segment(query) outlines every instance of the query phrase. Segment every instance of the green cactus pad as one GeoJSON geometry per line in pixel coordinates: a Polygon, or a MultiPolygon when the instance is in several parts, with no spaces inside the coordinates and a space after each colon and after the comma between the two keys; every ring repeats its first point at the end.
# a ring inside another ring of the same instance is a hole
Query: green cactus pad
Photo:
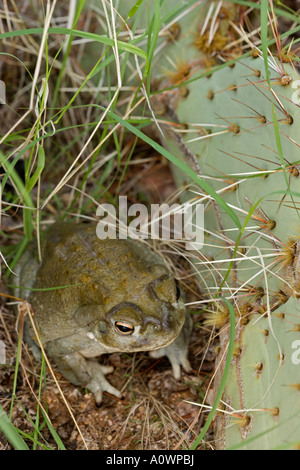
{"type": "MultiPolygon", "coordinates": [[[[199,68],[199,52],[194,44],[194,59],[191,58],[191,47],[186,65],[190,63],[189,75],[183,79],[181,85],[163,93],[164,114],[169,123],[164,129],[168,141],[164,143],[172,153],[191,165],[214,189],[237,215],[243,230],[234,225],[231,217],[200,189],[194,186],[184,196],[185,201],[196,194],[205,206],[205,243],[196,266],[201,280],[203,297],[210,301],[220,294],[231,300],[236,310],[236,348],[223,398],[224,408],[215,421],[217,448],[238,447],[252,449],[295,448],[300,445],[300,372],[297,353],[300,342],[300,276],[299,266],[300,190],[299,179],[300,147],[299,77],[293,66],[281,62],[273,56],[268,57],[268,78],[262,54],[254,47],[251,55],[241,57],[231,66],[222,66],[203,77],[199,68]]],[[[224,359],[228,342],[227,326],[225,321],[220,333],[221,349],[219,357],[224,359]]],[[[175,167],[174,173],[178,186],[185,186],[190,181],[175,167]]],[[[174,76],[167,75],[162,81],[164,89],[171,85],[174,76]]],[[[169,51],[188,43],[182,26],[183,39],[169,51]]],[[[215,380],[215,390],[219,385],[223,361],[215,380]]]]}

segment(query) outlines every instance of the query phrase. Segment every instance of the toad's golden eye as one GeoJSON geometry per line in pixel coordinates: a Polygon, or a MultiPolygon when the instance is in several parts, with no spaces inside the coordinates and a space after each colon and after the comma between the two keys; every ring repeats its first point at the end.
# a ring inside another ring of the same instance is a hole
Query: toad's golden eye
{"type": "Polygon", "coordinates": [[[126,322],[122,321],[117,321],[116,323],[115,321],[115,326],[118,332],[124,335],[131,335],[134,331],[134,327],[130,324],[126,322]]]}

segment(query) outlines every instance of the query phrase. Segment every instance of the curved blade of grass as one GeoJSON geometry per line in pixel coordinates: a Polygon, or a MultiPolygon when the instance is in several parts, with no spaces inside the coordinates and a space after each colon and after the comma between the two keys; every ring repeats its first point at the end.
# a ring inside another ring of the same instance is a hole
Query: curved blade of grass
{"type": "Polygon", "coordinates": [[[28,239],[32,239],[33,229],[32,216],[32,212],[35,208],[30,193],[26,188],[21,178],[14,168],[15,162],[11,162],[7,160],[6,156],[0,152],[0,163],[6,171],[6,174],[2,181],[2,189],[4,186],[7,179],[9,177],[22,197],[26,206],[31,209],[24,209],[24,231],[25,235],[28,239]]]}
{"type": "Polygon", "coordinates": [[[234,309],[230,302],[227,299],[220,297],[220,300],[222,300],[227,304],[229,312],[230,318],[230,332],[228,350],[224,370],[222,378],[214,403],[202,430],[198,437],[194,442],[190,448],[190,450],[195,450],[199,444],[200,444],[211,424],[223,394],[227,379],[230,368],[232,358],[233,354],[235,337],[235,314],[234,309]]]}
{"type": "Polygon", "coordinates": [[[32,190],[41,174],[45,166],[45,153],[43,147],[40,145],[38,145],[38,151],[37,156],[38,154],[36,169],[34,173],[31,177],[26,185],[26,189],[29,193],[32,190]]]}
{"type": "Polygon", "coordinates": [[[15,254],[14,258],[10,264],[9,269],[6,270],[4,277],[6,281],[9,277],[15,266],[20,258],[26,247],[28,242],[29,241],[27,237],[24,236],[21,240],[19,244],[15,245],[15,254]]]}
{"type": "Polygon", "coordinates": [[[2,406],[0,404],[0,429],[14,448],[14,449],[19,450],[29,450],[29,448],[26,443],[22,438],[19,433],[17,429],[12,423],[9,419],[4,410],[2,406]]]}
{"type": "MultiPolygon", "coordinates": [[[[92,41],[99,42],[108,46],[113,47],[116,45],[113,39],[94,33],[60,27],[51,27],[47,30],[48,34],[56,34],[77,36],[82,38],[89,39],[92,41]]],[[[146,62],[145,72],[148,68],[148,58],[146,52],[136,46],[132,44],[117,40],[117,44],[118,50],[122,51],[126,51],[133,54],[143,58],[146,62]]],[[[0,34],[0,39],[12,37],[16,37],[26,35],[43,34],[44,30],[43,28],[31,28],[23,30],[11,31],[0,34]]]]}
{"type": "Polygon", "coordinates": [[[160,16],[160,5],[159,0],[154,0],[154,12],[153,17],[151,21],[150,27],[148,29],[149,33],[148,34],[148,40],[147,47],[149,64],[147,80],[147,89],[148,97],[150,94],[150,86],[151,68],[151,64],[154,54],[156,47],[157,42],[159,35],[161,21],[160,16]]]}
{"type": "MultiPolygon", "coordinates": [[[[55,429],[52,424],[47,414],[43,408],[44,407],[40,407],[41,411],[48,428],[50,431],[57,445],[59,450],[66,450],[66,449],[60,437],[55,429]]],[[[42,378],[42,377],[46,374],[42,372],[45,371],[45,366],[46,364],[44,356],[42,356],[41,378],[40,382],[40,386],[41,388],[42,378]]],[[[45,378],[44,376],[44,380],[46,380],[45,378]]]]}
{"type": "MultiPolygon", "coordinates": [[[[46,441],[38,428],[38,424],[33,421],[29,414],[18,400],[18,404],[22,410],[28,421],[34,429],[33,435],[24,432],[20,430],[19,433],[25,438],[29,440],[33,443],[33,450],[36,450],[37,446],[39,446],[43,449],[48,450],[54,450],[54,447],[49,445],[46,441]],[[39,436],[40,440],[37,440],[39,436]]],[[[45,420],[46,424],[52,435],[56,443],[59,450],[65,450],[65,447],[62,442],[56,431],[50,421],[45,410],[41,406],[41,410],[45,420]]],[[[42,368],[45,368],[45,361],[42,356],[42,363],[41,374],[42,372],[42,368]]],[[[39,405],[37,411],[37,417],[39,413],[39,405]]]]}
{"type": "MultiPolygon", "coordinates": [[[[73,37],[71,36],[70,35],[66,49],[65,48],[61,67],[56,81],[55,88],[53,93],[52,108],[55,108],[55,106],[57,99],[58,94],[62,79],[64,75],[67,62],[68,62],[70,53],[72,46],[73,37]]],[[[74,19],[72,25],[72,29],[75,29],[77,27],[77,23],[85,3],[85,0],[79,0],[79,1],[76,8],[74,19]]],[[[62,45],[61,48],[63,47],[62,45]]]]}
{"type": "Polygon", "coordinates": [[[137,0],[137,1],[133,7],[132,7],[128,13],[128,18],[129,18],[133,17],[138,10],[141,5],[142,4],[144,0],[137,0]]]}

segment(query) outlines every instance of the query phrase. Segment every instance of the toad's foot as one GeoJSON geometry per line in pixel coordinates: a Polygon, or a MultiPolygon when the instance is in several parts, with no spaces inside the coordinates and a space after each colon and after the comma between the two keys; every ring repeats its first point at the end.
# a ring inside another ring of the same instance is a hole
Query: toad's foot
{"type": "Polygon", "coordinates": [[[191,372],[191,366],[187,357],[187,347],[184,349],[182,349],[175,344],[176,340],[173,343],[166,347],[153,351],[149,353],[152,358],[159,358],[165,356],[167,356],[172,366],[173,374],[176,380],[179,380],[181,376],[181,365],[185,372],[191,372]]]}
{"type": "Polygon", "coordinates": [[[64,376],[68,380],[75,385],[78,385],[86,388],[94,394],[96,403],[99,405],[102,401],[103,392],[107,392],[119,398],[123,395],[106,380],[105,375],[113,372],[113,367],[100,365],[96,359],[85,358],[83,355],[78,352],[74,352],[66,355],[59,355],[52,352],[51,356],[54,360],[59,370],[64,376]]]}
{"type": "Polygon", "coordinates": [[[88,362],[89,370],[92,380],[84,386],[94,394],[95,400],[98,405],[101,404],[103,392],[106,392],[119,398],[123,397],[122,396],[121,392],[114,387],[106,380],[105,375],[113,372],[113,366],[104,366],[95,361],[89,360],[88,362]]]}

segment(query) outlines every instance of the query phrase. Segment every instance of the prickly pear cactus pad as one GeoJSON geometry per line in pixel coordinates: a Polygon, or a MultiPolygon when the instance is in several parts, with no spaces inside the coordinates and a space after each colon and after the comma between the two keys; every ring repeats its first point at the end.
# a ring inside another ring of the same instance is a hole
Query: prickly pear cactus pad
{"type": "MultiPolygon", "coordinates": [[[[239,217],[244,229],[241,233],[226,213],[199,191],[195,191],[206,206],[205,217],[206,240],[196,269],[202,279],[206,297],[214,297],[220,284],[222,294],[232,301],[236,311],[236,346],[232,365],[223,398],[225,411],[219,413],[216,423],[218,447],[225,448],[244,443],[245,448],[269,449],[287,445],[292,447],[300,444],[299,412],[300,408],[300,369],[295,350],[300,345],[299,262],[299,136],[300,116],[296,93],[298,76],[289,64],[283,65],[273,58],[269,59],[270,87],[267,82],[264,61],[257,53],[217,72],[208,77],[193,81],[186,85],[186,93],[176,100],[172,99],[170,110],[188,132],[180,134],[182,158],[186,160],[193,154],[201,173],[239,217]],[[233,258],[234,262],[228,277],[227,272],[233,258]],[[239,235],[238,248],[234,252],[239,235]]],[[[228,343],[226,320],[221,337],[221,358],[228,343]]],[[[178,155],[178,136],[168,139],[169,150],[178,155]]],[[[182,173],[175,172],[179,186],[187,182],[182,173]]]]}
{"type": "MultiPolygon", "coordinates": [[[[217,445],[224,449],[244,440],[246,448],[275,448],[279,446],[299,444],[300,378],[299,362],[295,351],[300,344],[299,265],[299,169],[299,107],[292,99],[298,77],[288,64],[282,70],[277,62],[273,62],[274,70],[270,67],[271,90],[266,82],[263,59],[251,57],[237,62],[233,68],[226,68],[214,74],[196,90],[196,83],[190,83],[190,92],[185,100],[181,99],[176,110],[181,122],[192,124],[191,117],[198,113],[201,123],[211,124],[209,138],[187,143],[188,148],[197,158],[201,171],[224,199],[235,210],[245,227],[234,256],[235,262],[222,290],[224,296],[232,300],[236,310],[236,344],[233,362],[224,395],[224,412],[217,415],[217,445]],[[274,128],[273,101],[278,125],[277,137],[274,128]],[[276,139],[279,135],[280,141],[279,150],[276,139]]],[[[206,283],[208,292],[213,296],[217,285],[223,284],[239,232],[227,215],[209,202],[205,215],[206,243],[202,252],[203,260],[197,267],[206,283]]],[[[225,332],[221,333],[221,354],[228,343],[226,324],[224,320],[225,332]]],[[[214,319],[208,313],[208,321],[214,319]]]]}
{"type": "MultiPolygon", "coordinates": [[[[229,316],[219,299],[220,294],[231,301],[236,313],[236,341],[231,367],[219,411],[215,423],[217,448],[256,449],[291,448],[300,447],[300,302],[300,271],[299,264],[300,232],[300,166],[300,145],[299,76],[291,57],[280,47],[280,39],[274,25],[276,45],[269,49],[267,58],[261,51],[259,34],[246,33],[242,24],[237,21],[245,11],[240,6],[227,2],[209,2],[207,9],[199,1],[199,7],[173,25],[174,37],[157,55],[161,59],[156,69],[161,77],[160,85],[152,98],[153,110],[164,119],[162,142],[168,149],[191,167],[227,204],[227,210],[216,203],[213,196],[196,185],[192,185],[183,198],[196,198],[205,205],[205,241],[203,249],[196,255],[195,265],[202,287],[202,294],[208,305],[205,323],[220,330],[220,350],[214,387],[218,389],[229,339],[229,316]],[[233,222],[232,211],[240,223],[233,222]]],[[[191,183],[183,172],[174,167],[174,174],[179,188],[191,183]]]]}
{"type": "MultiPolygon", "coordinates": [[[[247,325],[243,326],[243,320],[238,322],[234,355],[223,399],[223,411],[218,414],[215,427],[217,447],[221,449],[231,448],[252,449],[272,449],[299,448],[299,324],[295,323],[299,314],[299,305],[297,299],[291,297],[284,306],[276,313],[271,314],[268,318],[249,312],[247,325]]],[[[227,334],[221,334],[221,348],[224,352],[227,334]]]]}

